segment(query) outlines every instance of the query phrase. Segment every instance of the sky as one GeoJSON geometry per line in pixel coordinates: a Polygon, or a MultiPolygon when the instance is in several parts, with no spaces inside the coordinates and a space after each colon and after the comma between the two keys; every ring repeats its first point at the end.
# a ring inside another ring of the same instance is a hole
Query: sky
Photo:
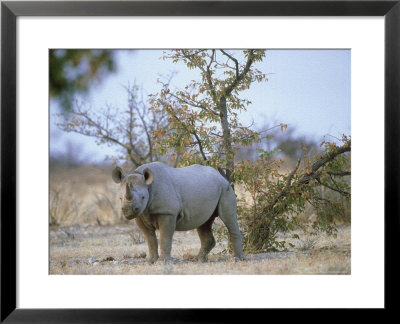
{"type": "MultiPolygon", "coordinates": [[[[243,93],[243,97],[252,101],[246,112],[241,113],[239,117],[244,125],[253,124],[252,128],[261,129],[266,125],[288,124],[288,128],[295,129],[294,136],[304,136],[317,142],[322,141],[325,135],[332,141],[344,134],[351,136],[351,50],[266,50],[266,58],[255,66],[266,74],[269,81],[261,83],[253,83],[250,89],[243,93]]],[[[190,80],[199,79],[199,73],[193,70],[188,70],[184,64],[175,64],[167,60],[161,60],[164,50],[137,50],[133,51],[119,50],[115,52],[116,73],[111,74],[98,84],[92,86],[88,94],[76,96],[77,100],[94,110],[104,107],[108,104],[122,109],[127,106],[127,94],[126,87],[135,83],[143,88],[145,94],[156,93],[161,88],[156,79],[167,77],[173,73],[172,85],[182,90],[190,80]]],[[[79,134],[65,133],[57,128],[55,114],[59,108],[56,101],[50,100],[50,153],[55,154],[65,152],[71,145],[80,147],[83,156],[92,163],[103,161],[106,154],[113,155],[113,148],[105,146],[100,147],[95,144],[94,140],[79,134]]]]}

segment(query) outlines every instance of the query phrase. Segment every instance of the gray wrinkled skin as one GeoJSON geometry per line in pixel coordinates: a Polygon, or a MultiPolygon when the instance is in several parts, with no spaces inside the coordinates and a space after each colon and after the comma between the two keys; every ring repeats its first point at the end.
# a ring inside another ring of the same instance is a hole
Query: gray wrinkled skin
{"type": "Polygon", "coordinates": [[[124,175],[121,169],[117,166],[112,173],[112,177],[115,182],[120,184],[120,197],[124,216],[128,219],[135,219],[138,226],[143,233],[147,242],[149,250],[150,262],[154,262],[159,258],[158,251],[158,244],[155,231],[160,230],[160,259],[165,260],[171,260],[171,252],[172,238],[175,231],[183,231],[197,229],[201,242],[201,246],[198,256],[198,260],[203,262],[207,261],[207,255],[216,244],[211,229],[215,217],[219,216],[228,229],[235,258],[246,259],[242,250],[242,239],[237,220],[236,209],[236,197],[233,190],[227,181],[214,168],[197,165],[182,168],[171,168],[157,161],[140,166],[131,174],[124,175]]]}

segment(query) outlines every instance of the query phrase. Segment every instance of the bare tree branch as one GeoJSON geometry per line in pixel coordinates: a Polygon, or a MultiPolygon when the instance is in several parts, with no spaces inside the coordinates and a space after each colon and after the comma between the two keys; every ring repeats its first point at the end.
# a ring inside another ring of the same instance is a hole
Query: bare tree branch
{"type": "Polygon", "coordinates": [[[339,171],[341,172],[337,171],[337,172],[332,171],[328,171],[327,174],[334,176],[347,176],[351,175],[351,172],[349,171],[339,171]]]}
{"type": "Polygon", "coordinates": [[[346,152],[349,152],[351,149],[351,143],[349,142],[344,145],[340,147],[339,147],[335,150],[328,153],[323,156],[312,165],[309,173],[303,175],[303,177],[299,180],[298,184],[307,184],[311,179],[315,179],[318,175],[316,173],[319,169],[331,161],[337,156],[346,152]]]}
{"type": "Polygon", "coordinates": [[[111,107],[106,104],[106,108],[98,112],[91,112],[84,108],[78,103],[75,108],[68,117],[58,124],[59,127],[68,132],[73,132],[94,138],[99,141],[99,144],[113,144],[118,148],[122,155],[118,157],[124,159],[129,158],[135,166],[154,160],[153,141],[153,130],[164,128],[162,115],[159,117],[148,112],[147,107],[143,102],[138,103],[136,99],[136,87],[126,88],[129,95],[127,109],[120,113],[117,108],[114,112],[111,107]]]}
{"type": "Polygon", "coordinates": [[[321,181],[318,176],[316,179],[319,184],[331,190],[339,193],[347,197],[350,197],[350,193],[339,189],[336,185],[335,187],[337,188],[335,188],[325,183],[321,182],[321,181]]]}

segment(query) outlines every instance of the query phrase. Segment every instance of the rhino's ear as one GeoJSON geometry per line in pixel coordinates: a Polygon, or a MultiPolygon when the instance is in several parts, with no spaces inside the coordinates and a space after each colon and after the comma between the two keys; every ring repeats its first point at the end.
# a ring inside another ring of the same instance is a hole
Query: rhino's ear
{"type": "Polygon", "coordinates": [[[112,179],[113,179],[115,183],[120,183],[124,177],[123,172],[122,174],[122,170],[121,168],[117,166],[112,172],[112,179]]]}
{"type": "Polygon", "coordinates": [[[144,171],[143,175],[144,175],[145,182],[148,186],[149,185],[153,182],[154,178],[154,176],[151,170],[147,168],[144,171]]]}

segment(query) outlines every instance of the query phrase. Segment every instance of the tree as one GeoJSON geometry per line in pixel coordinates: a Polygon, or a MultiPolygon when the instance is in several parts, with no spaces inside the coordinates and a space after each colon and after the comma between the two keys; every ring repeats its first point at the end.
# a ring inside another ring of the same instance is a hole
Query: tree
{"type": "Polygon", "coordinates": [[[160,159],[158,152],[154,148],[154,134],[165,128],[165,116],[154,111],[149,111],[148,106],[145,102],[142,95],[140,101],[138,98],[138,93],[140,89],[135,85],[131,87],[127,87],[128,99],[127,109],[120,111],[120,109],[108,105],[105,109],[102,109],[97,112],[87,108],[81,103],[76,102],[73,110],[62,121],[57,124],[61,129],[67,132],[72,132],[95,138],[98,145],[108,145],[115,146],[120,153],[112,158],[124,161],[130,161],[134,167],[160,159]]]}
{"type": "MultiPolygon", "coordinates": [[[[349,187],[347,183],[338,181],[334,177],[348,175],[349,161],[348,157],[342,155],[351,150],[351,140],[344,136],[342,146],[338,146],[334,143],[323,143],[324,148],[318,156],[306,158],[306,149],[290,173],[280,172],[281,160],[274,158],[279,149],[259,149],[259,158],[254,161],[244,161],[235,163],[235,155],[240,147],[251,145],[260,141],[264,131],[256,131],[242,125],[238,119],[239,113],[247,109],[252,102],[241,97],[244,90],[249,89],[252,83],[266,81],[266,74],[255,68],[256,62],[261,62],[265,55],[265,50],[245,50],[235,53],[223,50],[175,50],[163,57],[176,63],[183,62],[191,70],[195,69],[200,72],[201,80],[193,80],[182,90],[172,90],[169,82],[162,83],[162,90],[151,97],[152,110],[167,114],[169,127],[157,131],[156,142],[161,152],[165,153],[171,150],[182,153],[179,165],[198,163],[212,166],[220,171],[229,182],[242,185],[252,198],[250,204],[242,202],[239,207],[239,215],[244,233],[244,248],[248,251],[256,252],[287,248],[285,242],[277,239],[277,232],[286,233],[300,226],[296,215],[305,210],[307,203],[311,204],[318,213],[318,220],[312,225],[315,231],[321,230],[334,234],[334,228],[327,215],[343,210],[343,203],[335,203],[319,193],[321,186],[350,199],[349,187]],[[166,130],[171,135],[166,136],[166,130]]],[[[281,131],[286,131],[287,124],[279,124],[281,131]]]]}
{"type": "Polygon", "coordinates": [[[229,182],[234,182],[234,156],[239,145],[246,145],[257,140],[257,133],[242,125],[238,119],[239,112],[244,111],[251,102],[239,97],[240,93],[249,88],[253,82],[263,82],[267,76],[255,67],[256,63],[262,61],[265,55],[265,51],[252,49],[235,52],[236,58],[231,51],[214,49],[208,50],[202,49],[198,50],[175,50],[163,57],[165,59],[171,59],[174,63],[183,62],[190,70],[195,69],[201,74],[201,81],[192,80],[183,90],[173,91],[168,83],[162,83],[162,91],[153,95],[151,102],[155,111],[168,115],[170,137],[167,138],[163,132],[159,131],[157,138],[159,147],[164,152],[174,150],[182,153],[179,165],[186,165],[194,163],[206,164],[217,168],[229,182]]]}
{"type": "Polygon", "coordinates": [[[113,57],[113,52],[109,50],[67,49],[53,49],[49,51],[49,85],[50,97],[58,100],[64,110],[69,111],[72,107],[73,96],[77,93],[86,93],[93,81],[99,81],[107,74],[114,71],[115,67],[113,57]]]}

